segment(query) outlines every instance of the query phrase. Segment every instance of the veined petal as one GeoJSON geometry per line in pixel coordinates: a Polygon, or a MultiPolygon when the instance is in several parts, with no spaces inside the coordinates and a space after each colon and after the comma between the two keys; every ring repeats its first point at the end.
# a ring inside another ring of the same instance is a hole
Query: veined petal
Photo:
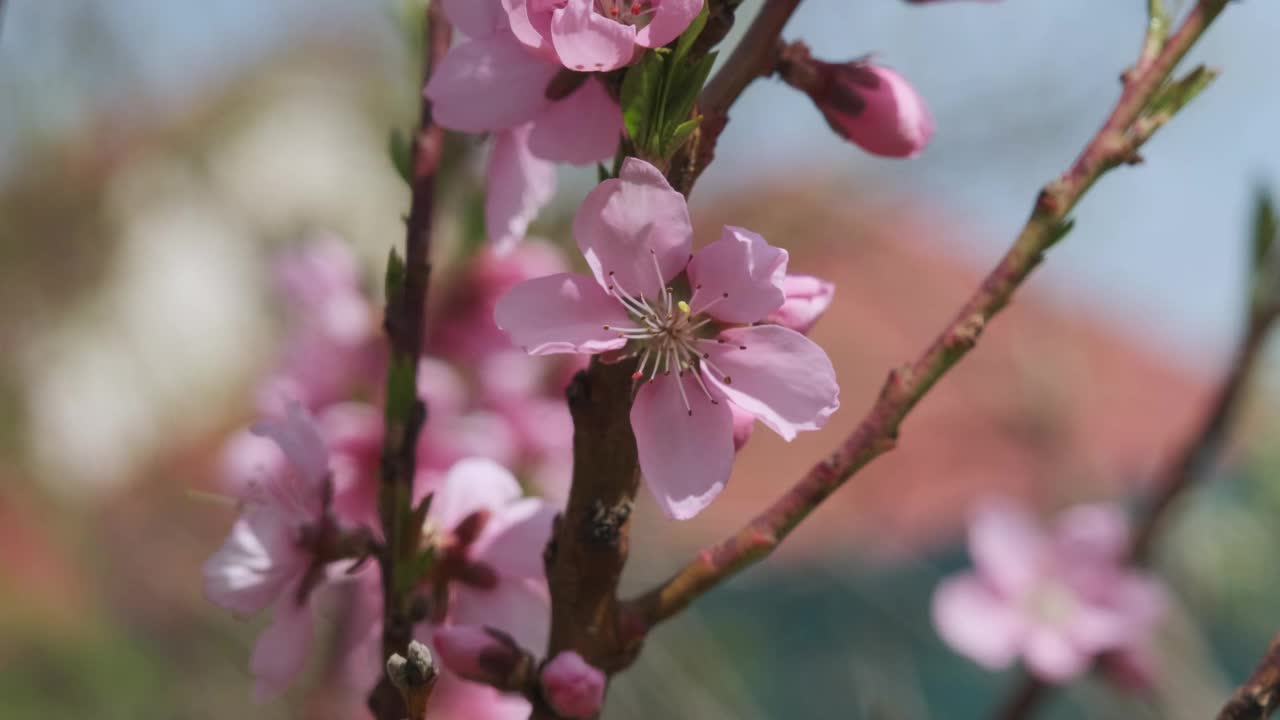
{"type": "Polygon", "coordinates": [[[632,321],[618,301],[609,295],[591,278],[574,274],[562,273],[533,279],[517,285],[499,300],[495,309],[495,320],[498,327],[508,332],[514,342],[531,354],[576,353],[598,353],[623,347],[626,342],[616,331],[606,330],[605,326],[629,326],[632,321]]]}
{"type": "Polygon", "coordinates": [[[721,238],[699,251],[688,264],[689,279],[695,290],[690,302],[691,312],[696,314],[704,311],[722,321],[732,323],[749,323],[758,321],[780,308],[785,300],[783,285],[789,256],[786,250],[772,246],[759,234],[737,227],[725,226],[721,238]]]}
{"type": "Polygon", "coordinates": [[[206,599],[218,606],[232,612],[248,615],[263,610],[275,601],[294,577],[302,571],[304,563],[294,545],[293,529],[284,522],[282,517],[266,508],[253,508],[237,520],[223,545],[203,566],[204,588],[206,599]]]}
{"type": "Polygon", "coordinates": [[[714,404],[705,394],[687,371],[683,376],[675,375],[660,376],[641,386],[634,401],[630,418],[645,483],[667,516],[682,520],[692,518],[711,503],[728,482],[734,456],[732,416],[726,401],[721,398],[714,404]]]}
{"type": "Polygon", "coordinates": [[[291,401],[286,407],[287,416],[283,419],[265,419],[253,425],[251,431],[255,434],[271,438],[282,450],[302,483],[300,490],[308,501],[313,497],[319,497],[327,480],[329,455],[328,447],[315,420],[301,404],[291,401]]]}
{"type": "Polygon", "coordinates": [[[510,27],[515,36],[525,47],[534,52],[537,56],[558,64],[559,60],[551,43],[551,24],[555,8],[553,3],[546,0],[501,0],[507,14],[510,27]]]}
{"type": "Polygon", "coordinates": [[[428,518],[443,529],[452,530],[468,516],[478,511],[497,512],[521,497],[522,492],[518,482],[509,470],[490,459],[468,458],[455,463],[448,471],[441,486],[434,495],[428,513],[428,518]]]}
{"type": "Polygon", "coordinates": [[[595,0],[569,0],[565,6],[554,11],[551,26],[552,43],[563,65],[571,69],[582,71],[605,72],[617,69],[630,63],[635,53],[636,32],[634,27],[617,22],[594,11],[595,0]]]}
{"type": "Polygon", "coordinates": [[[618,178],[604,181],[589,193],[575,216],[573,230],[575,238],[597,280],[606,287],[616,281],[627,293],[653,298],[658,296],[663,285],[680,273],[688,262],[692,240],[692,227],[685,198],[673,189],[660,171],[643,160],[628,158],[624,162],[618,178]],[[617,274],[612,281],[608,275],[612,272],[617,274]]]}
{"type": "Polygon", "coordinates": [[[452,603],[451,616],[453,623],[467,625],[486,625],[510,634],[523,647],[538,652],[547,646],[549,634],[550,600],[544,581],[501,576],[495,587],[483,590],[460,584],[455,585],[456,602],[452,603]]]}
{"type": "Polygon", "coordinates": [[[820,429],[839,406],[839,390],[832,365],[822,349],[803,335],[779,326],[762,325],[724,330],[718,337],[723,343],[704,342],[701,347],[711,361],[704,366],[704,375],[739,407],[751,413],[786,440],[792,440],[798,431],[820,429]]]}
{"type": "Polygon", "coordinates": [[[637,32],[635,40],[636,44],[650,48],[662,47],[679,37],[702,10],[705,0],[663,0],[656,9],[649,23],[637,32]]]}
{"type": "Polygon", "coordinates": [[[307,603],[298,603],[296,584],[276,604],[272,622],[257,639],[250,662],[250,670],[256,679],[255,694],[257,701],[263,702],[283,693],[305,668],[311,645],[313,621],[311,610],[307,603]]]}
{"type": "Polygon", "coordinates": [[[612,157],[616,152],[623,126],[621,109],[596,78],[589,78],[573,93],[564,99],[550,103],[534,120],[532,133],[529,137],[529,149],[537,156],[548,160],[581,165],[597,162],[612,157]]]}
{"type": "Polygon", "coordinates": [[[813,276],[803,275],[787,275],[783,282],[783,290],[785,297],[783,305],[766,318],[766,322],[783,326],[804,334],[808,333],[831,304],[835,289],[834,284],[813,276]]]}
{"type": "Polygon", "coordinates": [[[459,44],[449,50],[427,84],[424,93],[434,104],[433,111],[435,120],[445,127],[462,132],[482,132],[507,129],[530,121],[546,104],[545,91],[549,82],[559,70],[557,66],[531,58],[522,44],[510,32],[499,32],[487,38],[475,39],[459,44]]]}
{"type": "Polygon", "coordinates": [[[485,208],[486,225],[490,241],[499,252],[509,251],[524,238],[530,223],[554,195],[556,184],[555,164],[532,154],[530,146],[531,125],[527,124],[497,134],[489,159],[485,208]]]}

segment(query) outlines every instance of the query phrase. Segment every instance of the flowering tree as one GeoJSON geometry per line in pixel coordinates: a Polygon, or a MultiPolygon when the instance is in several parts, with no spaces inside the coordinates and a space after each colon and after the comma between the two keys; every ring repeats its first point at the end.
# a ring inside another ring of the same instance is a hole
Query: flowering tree
{"type": "MultiPolygon", "coordinates": [[[[1067,171],[1042,189],[1015,244],[916,359],[893,370],[855,431],[735,534],[697,554],[665,582],[633,598],[618,596],[630,544],[633,502],[642,483],[671,521],[691,521],[719,495],[756,420],[786,439],[821,427],[840,406],[836,370],[807,333],[828,307],[835,288],[820,278],[789,274],[786,241],[732,225],[698,243],[689,219],[688,196],[711,161],[737,98],[756,79],[773,76],[807,95],[836,133],[876,156],[910,158],[925,149],[935,129],[930,112],[905,77],[876,61],[825,62],[781,34],[801,0],[767,0],[714,76],[719,46],[739,14],[738,0],[438,0],[427,10],[426,77],[419,129],[395,157],[412,192],[404,251],[392,250],[385,274],[384,343],[351,257],[332,239],[280,259],[279,283],[297,320],[278,367],[259,388],[262,420],[228,449],[241,516],[204,570],[208,598],[230,612],[273,614],[250,659],[258,697],[269,698],[293,683],[309,657],[316,604],[338,589],[354,595],[340,638],[349,682],[365,691],[376,718],[475,717],[593,718],[603,709],[609,679],[636,661],[647,635],[709,590],[765,556],[859,469],[893,448],[902,423],[922,397],[967,353],[1052,246],[1071,230],[1070,212],[1102,174],[1139,161],[1142,145],[1215,78],[1204,66],[1177,75],[1179,61],[1227,6],[1226,0],[1194,1],[1177,24],[1158,0],[1150,0],[1145,36],[1110,116],[1067,171]],[[481,135],[489,147],[483,210],[488,246],[472,252],[429,313],[427,306],[442,155],[456,134],[481,135]],[[598,165],[600,183],[577,203],[571,231],[588,273],[573,273],[551,247],[526,237],[530,224],[552,197],[557,163],[598,165]]],[[[1004,706],[1002,717],[1027,717],[1048,691],[1097,665],[1118,681],[1141,686],[1153,671],[1149,634],[1161,621],[1169,592],[1142,565],[1164,512],[1218,448],[1263,339],[1279,309],[1272,265],[1273,215],[1259,211],[1254,302],[1240,355],[1201,431],[1191,438],[1133,529],[1121,508],[1099,505],[1069,508],[1046,533],[1026,510],[997,498],[974,510],[969,540],[975,571],[944,580],[933,599],[936,630],[955,651],[992,670],[1022,661],[1029,674],[1025,688],[1004,706]]],[[[1224,711],[1224,717],[1262,717],[1276,703],[1275,676],[1262,669],[1224,711]]]]}

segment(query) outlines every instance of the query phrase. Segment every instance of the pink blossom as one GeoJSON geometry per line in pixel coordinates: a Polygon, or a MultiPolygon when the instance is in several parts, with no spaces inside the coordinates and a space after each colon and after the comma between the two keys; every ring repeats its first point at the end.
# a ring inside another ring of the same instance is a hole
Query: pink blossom
{"type": "Polygon", "coordinates": [[[836,133],[875,155],[905,158],[917,156],[930,141],[935,129],[934,120],[923,99],[905,78],[893,70],[864,61],[843,64],[815,63],[822,81],[809,93],[828,123],[836,133]]]}
{"type": "Polygon", "coordinates": [[[455,464],[435,489],[427,518],[426,537],[436,548],[438,558],[432,580],[439,600],[436,621],[464,625],[487,625],[511,634],[523,647],[540,648],[547,642],[548,602],[541,556],[550,536],[555,509],[538,498],[524,497],[518,481],[505,468],[490,460],[470,457],[455,464]]]}
{"type": "Polygon", "coordinates": [[[835,289],[834,284],[809,275],[787,275],[783,283],[785,300],[782,306],[768,317],[766,322],[771,322],[804,334],[808,333],[831,304],[835,289]]]}
{"type": "Polygon", "coordinates": [[[319,561],[304,542],[304,536],[314,536],[331,526],[327,506],[330,498],[329,451],[315,422],[299,404],[289,404],[285,420],[265,420],[254,427],[254,432],[272,439],[287,458],[288,466],[252,488],[242,513],[224,544],[204,565],[205,595],[212,603],[237,614],[250,615],[274,605],[274,620],[259,638],[252,655],[251,670],[257,680],[256,696],[263,700],[282,692],[303,669],[310,647],[312,620],[308,599],[314,581],[312,570],[319,561]]]}
{"type": "Polygon", "coordinates": [[[298,401],[313,411],[325,405],[345,398],[355,384],[372,380],[381,367],[381,339],[375,311],[363,290],[357,261],[348,248],[335,238],[326,236],[286,252],[277,259],[274,269],[280,294],[289,310],[289,327],[280,365],[261,385],[258,391],[258,407],[267,414],[278,414],[288,402],[298,401]]]}
{"type": "Polygon", "coordinates": [[[1167,603],[1164,588],[1148,575],[1125,566],[1128,531],[1126,518],[1115,508],[1102,505],[1079,506],[1061,514],[1050,534],[1043,533],[1023,509],[1003,501],[983,504],[974,515],[969,530],[969,549],[976,570],[949,578],[939,585],[933,597],[933,619],[940,636],[955,650],[988,669],[1004,668],[1021,656],[1031,673],[1048,682],[1063,683],[1079,675],[1102,653],[1132,650],[1147,642],[1167,603]]]}
{"type": "Polygon", "coordinates": [[[504,682],[521,661],[524,656],[521,648],[506,634],[487,627],[472,625],[447,626],[436,631],[433,637],[435,647],[441,660],[448,669],[466,680],[494,685],[504,682]]]}
{"type": "Polygon", "coordinates": [[[678,38],[702,10],[704,0],[508,0],[510,25],[517,38],[533,51],[554,59],[572,70],[606,72],[629,65],[644,49],[661,47],[678,38]]]}
{"type": "Polygon", "coordinates": [[[566,718],[588,719],[596,716],[602,706],[607,680],[604,673],[589,664],[576,652],[566,651],[559,654],[543,668],[540,679],[544,699],[557,714],[566,718]]]}
{"type": "Polygon", "coordinates": [[[488,166],[488,195],[486,199],[486,222],[490,239],[498,249],[511,249],[524,235],[531,221],[553,196],[555,186],[554,163],[590,164],[613,156],[622,128],[622,112],[600,83],[591,78],[559,89],[553,88],[553,81],[563,80],[563,69],[555,59],[525,46],[513,31],[503,4],[512,0],[456,0],[445,4],[445,13],[470,38],[451,48],[423,90],[432,103],[436,120],[447,128],[467,133],[495,132],[495,140],[488,166]]]}
{"type": "Polygon", "coordinates": [[[668,516],[683,519],[694,516],[711,502],[727,482],[734,454],[731,403],[748,412],[789,441],[799,431],[820,428],[838,406],[838,389],[831,363],[822,350],[798,332],[773,324],[751,325],[782,307],[787,254],[748,230],[726,226],[721,238],[691,256],[692,230],[685,201],[652,165],[629,157],[617,179],[607,180],[589,194],[574,220],[574,234],[594,277],[562,273],[521,283],[499,301],[495,314],[497,324],[531,354],[570,353],[595,354],[624,349],[639,359],[635,379],[643,380],[630,413],[645,482],[668,516]]]}

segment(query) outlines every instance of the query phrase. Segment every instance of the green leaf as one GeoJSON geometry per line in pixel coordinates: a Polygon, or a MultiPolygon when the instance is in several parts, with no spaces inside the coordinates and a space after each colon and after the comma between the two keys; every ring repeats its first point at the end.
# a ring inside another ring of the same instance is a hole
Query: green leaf
{"type": "Polygon", "coordinates": [[[663,135],[669,138],[674,129],[688,120],[691,114],[716,58],[716,54],[712,52],[693,65],[682,65],[673,67],[669,83],[669,90],[664,115],[667,124],[663,129],[663,135]]]}
{"type": "Polygon", "coordinates": [[[406,264],[394,246],[390,251],[385,272],[384,287],[384,299],[389,304],[395,301],[403,291],[407,273],[406,264]]]}
{"type": "Polygon", "coordinates": [[[694,131],[701,123],[702,117],[699,116],[680,124],[675,127],[663,149],[664,153],[667,157],[673,156],[688,140],[694,131]]]}
{"type": "Polygon", "coordinates": [[[639,147],[645,147],[652,130],[656,125],[655,120],[661,110],[658,106],[665,68],[663,56],[657,53],[647,53],[643,59],[628,70],[623,82],[620,101],[626,129],[633,142],[639,147]]]}
{"type": "Polygon", "coordinates": [[[1184,107],[1219,76],[1219,71],[1200,65],[1178,80],[1166,82],[1148,105],[1144,114],[1150,117],[1165,119],[1170,118],[1184,107]]]}
{"type": "Polygon", "coordinates": [[[412,143],[401,129],[395,128],[390,132],[388,140],[388,154],[394,167],[401,178],[408,184],[412,184],[412,143]]]}
{"type": "Polygon", "coordinates": [[[708,22],[709,14],[709,3],[704,0],[701,10],[678,40],[673,57],[673,63],[679,65],[684,59],[708,22]]]}

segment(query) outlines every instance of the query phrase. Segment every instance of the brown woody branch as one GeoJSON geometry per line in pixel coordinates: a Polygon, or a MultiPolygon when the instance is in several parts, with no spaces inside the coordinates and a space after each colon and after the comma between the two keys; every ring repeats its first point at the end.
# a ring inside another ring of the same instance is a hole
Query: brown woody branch
{"type": "MultiPolygon", "coordinates": [[[[436,192],[436,177],[444,141],[444,130],[433,121],[431,102],[422,96],[419,123],[411,145],[411,205],[407,221],[403,281],[388,298],[384,322],[391,349],[390,373],[405,373],[398,400],[409,408],[404,414],[390,411],[395,402],[389,382],[388,405],[381,458],[379,512],[386,544],[379,558],[384,602],[382,644],[383,658],[408,654],[412,633],[411,603],[401,578],[418,549],[420,529],[410,522],[417,439],[426,418],[426,406],[417,398],[416,369],[422,350],[425,309],[431,270],[430,254],[436,192]]],[[[427,11],[423,64],[425,81],[449,48],[453,32],[439,4],[432,1],[427,11]]],[[[402,695],[393,685],[386,674],[369,696],[369,707],[379,720],[400,720],[409,714],[402,695]]],[[[428,684],[417,699],[410,720],[419,720],[425,713],[428,684]]]]}
{"type": "Polygon", "coordinates": [[[664,583],[624,605],[624,617],[628,628],[640,635],[682,610],[710,589],[771,553],[788,534],[854,473],[895,446],[902,421],[934,384],[973,347],[986,324],[1011,300],[1013,294],[1069,226],[1066,217],[1092,185],[1111,168],[1136,160],[1138,147],[1156,128],[1144,128],[1140,134],[1132,130],[1179,62],[1225,6],[1226,0],[1201,0],[1155,58],[1127,76],[1123,92],[1111,114],[1067,172],[1041,190],[1028,221],[1012,247],[951,321],[918,359],[891,372],[876,402],[852,434],[825,460],[817,464],[786,493],[733,536],[707,548],[664,583]]]}
{"type": "Polygon", "coordinates": [[[1280,635],[1276,635],[1272,640],[1264,656],[1247,681],[1238,688],[1217,716],[1218,720],[1264,720],[1271,717],[1280,706],[1280,635]]]}

